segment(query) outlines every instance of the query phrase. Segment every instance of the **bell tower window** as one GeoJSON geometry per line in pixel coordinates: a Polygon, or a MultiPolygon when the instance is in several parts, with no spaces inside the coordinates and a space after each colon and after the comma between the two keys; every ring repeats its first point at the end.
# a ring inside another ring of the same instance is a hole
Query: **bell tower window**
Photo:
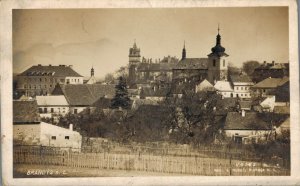
{"type": "Polygon", "coordinates": [[[213,64],[214,68],[216,65],[216,61],[217,60],[213,59],[213,64]]]}

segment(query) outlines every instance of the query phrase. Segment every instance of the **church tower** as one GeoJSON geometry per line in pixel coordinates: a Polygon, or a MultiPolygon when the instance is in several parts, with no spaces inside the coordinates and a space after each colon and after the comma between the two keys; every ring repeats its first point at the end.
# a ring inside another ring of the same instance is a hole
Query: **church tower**
{"type": "Polygon", "coordinates": [[[227,80],[228,72],[228,57],[229,55],[225,53],[225,48],[221,46],[221,37],[219,32],[220,30],[218,25],[218,33],[216,37],[216,45],[211,49],[211,53],[208,56],[208,81],[213,84],[217,81],[220,80],[227,80]]]}
{"type": "Polygon", "coordinates": [[[129,86],[133,86],[131,85],[135,84],[136,80],[136,70],[137,66],[140,62],[141,58],[140,54],[140,50],[141,49],[137,48],[136,41],[134,41],[133,47],[129,49],[129,78],[128,80],[129,86]]]}
{"type": "Polygon", "coordinates": [[[96,84],[97,82],[97,81],[94,75],[94,69],[92,66],[91,71],[91,76],[89,80],[88,80],[86,84],[96,84]]]}

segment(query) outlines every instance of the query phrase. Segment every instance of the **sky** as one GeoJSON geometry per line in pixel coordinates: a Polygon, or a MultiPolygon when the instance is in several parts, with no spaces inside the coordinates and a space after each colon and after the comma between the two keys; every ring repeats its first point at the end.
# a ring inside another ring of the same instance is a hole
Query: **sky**
{"type": "Polygon", "coordinates": [[[119,67],[127,65],[129,49],[135,40],[141,51],[141,55],[147,58],[158,59],[168,55],[180,58],[184,41],[186,42],[187,57],[207,57],[216,41],[218,23],[220,27],[220,34],[222,38],[222,46],[225,47],[231,64],[239,67],[246,61],[253,60],[262,61],[288,62],[288,7],[261,7],[239,8],[168,8],[110,9],[31,9],[13,10],[13,65],[14,73],[19,73],[34,65],[40,64],[45,65],[57,65],[61,64],[70,65],[79,73],[84,76],[90,76],[90,67],[94,67],[96,77],[102,78],[108,73],[116,71],[119,67]]]}

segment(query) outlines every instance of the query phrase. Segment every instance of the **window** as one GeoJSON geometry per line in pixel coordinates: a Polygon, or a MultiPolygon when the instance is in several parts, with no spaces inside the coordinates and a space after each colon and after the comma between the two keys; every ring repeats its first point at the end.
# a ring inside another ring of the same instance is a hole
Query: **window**
{"type": "Polygon", "coordinates": [[[47,88],[47,85],[44,85],[44,88],[47,88]]]}
{"type": "Polygon", "coordinates": [[[27,87],[26,83],[24,86],[25,90],[27,87]]]}
{"type": "Polygon", "coordinates": [[[69,136],[65,136],[65,139],[68,140],[69,140],[69,136]]]}
{"type": "Polygon", "coordinates": [[[76,109],[74,109],[74,114],[77,114],[78,110],[76,109]]]}
{"type": "Polygon", "coordinates": [[[236,90],[239,90],[239,87],[236,87],[236,90]]]}
{"type": "Polygon", "coordinates": [[[41,108],[39,108],[39,113],[43,113],[43,109],[41,108]]]}
{"type": "Polygon", "coordinates": [[[240,95],[243,96],[243,94],[240,95]]]}
{"type": "Polygon", "coordinates": [[[56,140],[56,136],[51,136],[52,141],[53,140],[56,140]]]}
{"type": "Polygon", "coordinates": [[[225,58],[223,61],[223,67],[225,67],[225,58]]]}
{"type": "Polygon", "coordinates": [[[51,113],[55,112],[54,111],[54,108],[51,108],[51,113]]]}
{"type": "Polygon", "coordinates": [[[214,58],[213,63],[214,68],[216,65],[216,60],[214,58]]]}
{"type": "Polygon", "coordinates": [[[42,82],[42,78],[40,78],[40,82],[42,82]]]}
{"type": "Polygon", "coordinates": [[[44,108],[44,113],[47,113],[47,108],[44,108]]]}
{"type": "Polygon", "coordinates": [[[241,87],[241,90],[243,90],[243,87],[241,87]]]}

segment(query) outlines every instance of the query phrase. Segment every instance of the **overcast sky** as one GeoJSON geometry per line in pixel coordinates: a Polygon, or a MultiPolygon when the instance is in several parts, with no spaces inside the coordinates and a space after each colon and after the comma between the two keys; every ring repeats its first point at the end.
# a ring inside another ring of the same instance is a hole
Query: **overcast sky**
{"type": "Polygon", "coordinates": [[[162,58],[167,55],[180,57],[184,40],[186,41],[187,57],[207,57],[215,43],[217,32],[218,22],[220,26],[220,33],[222,37],[222,44],[226,49],[230,62],[237,66],[248,60],[288,62],[288,8],[282,7],[263,7],[259,8],[192,8],[170,9],[72,9],[50,10],[13,10],[13,65],[15,74],[21,72],[33,65],[40,64],[48,65],[49,64],[56,65],[60,64],[73,65],[75,70],[85,76],[89,76],[91,67],[94,66],[96,77],[102,77],[107,73],[113,72],[120,67],[128,64],[128,52],[135,39],[138,46],[141,50],[141,55],[147,58],[162,58]]]}

